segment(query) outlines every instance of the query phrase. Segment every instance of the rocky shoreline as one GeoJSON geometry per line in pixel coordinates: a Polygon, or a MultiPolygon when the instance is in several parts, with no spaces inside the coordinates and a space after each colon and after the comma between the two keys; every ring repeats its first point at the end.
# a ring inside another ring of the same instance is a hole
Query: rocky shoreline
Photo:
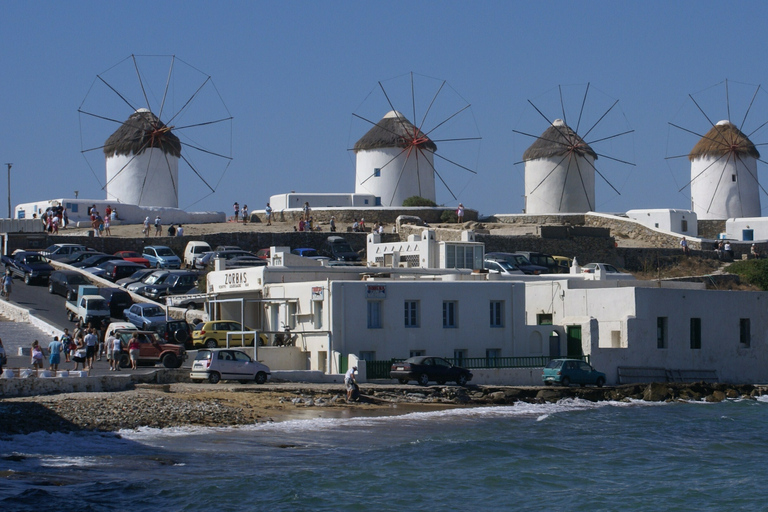
{"type": "Polygon", "coordinates": [[[728,399],[754,399],[768,392],[768,388],[760,386],[699,383],[682,384],[674,383],[633,384],[607,388],[558,388],[483,386],[435,386],[427,387],[368,384],[361,386],[362,397],[358,402],[348,403],[338,385],[303,384],[249,385],[197,385],[181,384],[140,384],[128,391],[88,393],[66,393],[2,399],[0,403],[0,435],[26,434],[39,431],[56,432],[100,431],[107,432],[144,427],[161,428],[188,426],[234,426],[285,420],[300,417],[318,417],[327,414],[360,415],[395,414],[439,408],[512,405],[518,402],[535,403],[551,403],[570,397],[591,401],[698,401],[717,402],[728,399]]]}

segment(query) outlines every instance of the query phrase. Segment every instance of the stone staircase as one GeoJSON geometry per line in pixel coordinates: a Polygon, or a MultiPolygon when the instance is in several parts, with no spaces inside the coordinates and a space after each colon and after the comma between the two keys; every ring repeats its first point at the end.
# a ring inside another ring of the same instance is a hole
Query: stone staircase
{"type": "Polygon", "coordinates": [[[12,321],[4,317],[0,316],[0,338],[8,356],[10,357],[18,355],[18,348],[22,347],[27,348],[31,348],[33,340],[38,340],[43,347],[47,347],[52,338],[49,334],[29,323],[12,321]]]}

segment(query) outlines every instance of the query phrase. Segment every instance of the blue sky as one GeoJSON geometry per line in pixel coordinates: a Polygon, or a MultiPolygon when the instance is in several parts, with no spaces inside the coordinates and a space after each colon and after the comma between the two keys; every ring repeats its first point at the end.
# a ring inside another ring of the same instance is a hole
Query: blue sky
{"type": "MultiPolygon", "coordinates": [[[[576,118],[586,85],[591,88],[584,117],[598,118],[615,99],[620,102],[600,126],[609,134],[631,129],[633,134],[611,143],[604,154],[636,164],[630,167],[604,159],[604,174],[620,195],[599,179],[596,210],[616,212],[636,208],[690,207],[687,185],[687,160],[666,158],[688,152],[697,139],[670,129],[670,121],[702,134],[710,127],[687,95],[694,95],[714,122],[727,116],[724,80],[729,79],[731,118],[741,120],[758,85],[768,86],[768,68],[760,64],[768,46],[764,31],[768,5],[763,2],[454,2],[400,1],[380,2],[29,2],[7,1],[0,4],[0,113],[5,127],[0,142],[0,163],[12,162],[12,204],[52,197],[104,197],[104,163],[83,158],[82,119],[77,110],[84,102],[110,116],[128,118],[106,95],[89,92],[103,85],[95,79],[132,55],[173,55],[189,66],[186,87],[201,76],[211,75],[215,88],[198,107],[213,118],[224,108],[232,115],[231,130],[211,136],[210,147],[231,147],[232,159],[224,175],[214,162],[200,171],[216,189],[214,195],[184,166],[181,205],[195,209],[228,211],[235,200],[261,209],[270,195],[289,191],[354,192],[354,159],[349,149],[367,129],[353,113],[382,117],[389,109],[380,96],[379,81],[396,97],[408,98],[410,73],[426,85],[417,100],[423,105],[435,83],[446,82],[442,99],[471,106],[452,128],[457,137],[482,136],[482,142],[455,150],[455,161],[478,172],[476,176],[438,161],[438,169],[458,199],[438,184],[438,202],[452,206],[459,202],[484,214],[520,212],[523,206],[523,166],[515,164],[532,140],[514,131],[540,134],[547,126],[527,101],[531,101],[549,117],[561,117],[559,99],[562,90],[569,124],[576,118]]],[[[760,89],[745,126],[768,121],[766,91],[760,89]]],[[[395,106],[408,115],[412,110],[410,100],[398,99],[395,106]]],[[[175,104],[183,103],[184,85],[173,90],[175,104]]],[[[754,143],[768,142],[764,129],[751,136],[754,143]]],[[[166,71],[156,71],[152,81],[163,83],[166,71]]],[[[8,195],[4,179],[0,179],[0,198],[8,195]]],[[[117,126],[102,133],[105,140],[117,126]]],[[[765,167],[759,164],[763,184],[765,167]]]]}

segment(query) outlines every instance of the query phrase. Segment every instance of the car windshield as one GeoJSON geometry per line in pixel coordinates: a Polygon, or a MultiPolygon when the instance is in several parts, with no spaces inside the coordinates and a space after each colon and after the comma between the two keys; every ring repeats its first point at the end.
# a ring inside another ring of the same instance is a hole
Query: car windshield
{"type": "Polygon", "coordinates": [[[317,250],[313,249],[307,249],[303,251],[302,251],[301,255],[304,257],[310,257],[319,256],[317,250]]]}
{"type": "Polygon", "coordinates": [[[195,358],[196,362],[198,360],[207,360],[211,359],[212,355],[212,352],[208,350],[199,350],[195,358]]]}
{"type": "Polygon", "coordinates": [[[336,253],[352,253],[354,252],[351,247],[347,242],[342,242],[344,243],[337,243],[333,244],[333,251],[336,253]]]}
{"type": "Polygon", "coordinates": [[[136,252],[125,251],[120,254],[123,258],[141,258],[140,254],[136,252]]]}
{"type": "Polygon", "coordinates": [[[89,281],[82,275],[78,273],[78,274],[71,275],[67,277],[67,283],[70,284],[76,285],[81,284],[90,284],[90,281],[89,281]]]}
{"type": "Polygon", "coordinates": [[[170,248],[163,247],[161,248],[157,248],[156,251],[159,256],[176,256],[170,248]]]}
{"type": "Polygon", "coordinates": [[[47,247],[44,251],[44,252],[51,253],[55,253],[59,248],[59,246],[55,245],[54,245],[47,247]]]}
{"type": "Polygon", "coordinates": [[[28,263],[36,263],[47,262],[46,258],[42,256],[35,254],[34,255],[30,255],[25,258],[27,264],[28,263]]]}
{"type": "Polygon", "coordinates": [[[516,270],[516,268],[508,262],[506,261],[496,261],[496,262],[499,266],[505,270],[510,271],[516,270]]]}
{"type": "Polygon", "coordinates": [[[519,255],[512,255],[511,257],[517,265],[531,265],[531,263],[525,256],[519,255]]]}
{"type": "Polygon", "coordinates": [[[158,274],[151,274],[147,276],[143,281],[147,284],[156,284],[160,282],[166,278],[168,274],[160,273],[158,274]]]}
{"type": "Polygon", "coordinates": [[[103,298],[94,298],[92,299],[87,299],[85,302],[85,307],[88,309],[92,309],[96,310],[101,309],[108,309],[106,302],[103,298]]]}
{"type": "Polygon", "coordinates": [[[161,308],[159,307],[149,307],[143,309],[143,315],[147,317],[156,316],[164,316],[164,314],[161,308]]]}

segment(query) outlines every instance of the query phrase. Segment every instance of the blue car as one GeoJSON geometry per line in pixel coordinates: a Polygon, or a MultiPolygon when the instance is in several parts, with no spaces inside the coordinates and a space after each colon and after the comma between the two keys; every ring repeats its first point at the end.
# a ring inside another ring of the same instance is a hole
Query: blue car
{"type": "Polygon", "coordinates": [[[131,305],[131,307],[124,310],[123,315],[124,319],[145,330],[151,329],[153,327],[160,326],[166,323],[166,316],[164,310],[155,304],[140,303],[131,305]]]}
{"type": "Polygon", "coordinates": [[[159,268],[180,269],[181,265],[181,260],[168,246],[148,246],[143,248],[142,256],[149,261],[151,268],[159,268]]]}
{"type": "Polygon", "coordinates": [[[576,359],[552,359],[543,370],[542,379],[545,385],[551,385],[556,384],[567,387],[573,384],[578,384],[582,386],[589,385],[595,385],[601,388],[606,382],[606,374],[596,370],[588,363],[584,361],[576,359]]]}

